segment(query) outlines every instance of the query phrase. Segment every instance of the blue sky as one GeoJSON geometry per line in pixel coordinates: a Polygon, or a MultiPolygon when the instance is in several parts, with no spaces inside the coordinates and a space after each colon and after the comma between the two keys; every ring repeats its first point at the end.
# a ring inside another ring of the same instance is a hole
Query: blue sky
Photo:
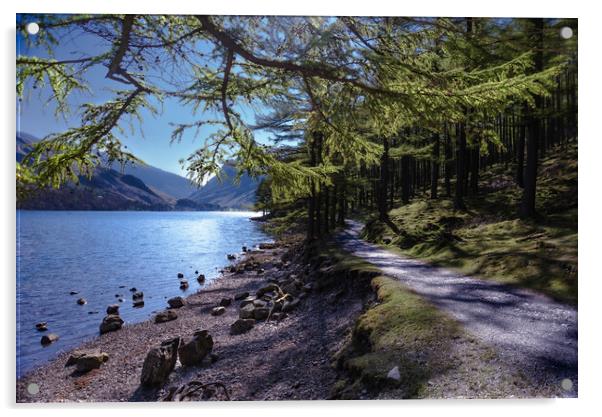
{"type": "MultiPolygon", "coordinates": [[[[194,117],[190,109],[171,99],[163,103],[161,116],[154,117],[146,112],[143,125],[134,124],[135,130],[119,136],[128,149],[147,163],[170,172],[185,175],[185,171],[178,162],[181,158],[185,158],[201,146],[204,139],[213,131],[211,127],[203,127],[196,139],[192,130],[185,134],[181,142],[170,144],[170,139],[173,128],[169,123],[190,123],[199,119],[198,115],[194,117]]],[[[60,132],[79,123],[79,117],[76,112],[70,116],[55,116],[55,108],[51,100],[51,93],[48,88],[34,90],[30,87],[26,90],[24,99],[17,103],[17,130],[42,138],[51,133],[60,132]]],[[[96,66],[87,72],[86,78],[92,91],[88,94],[76,93],[70,97],[69,102],[72,108],[77,109],[82,103],[93,102],[100,103],[112,97],[110,89],[122,89],[123,85],[105,78],[106,70],[103,66],[96,66]]],[[[57,59],[73,59],[78,57],[91,55],[107,50],[107,45],[97,37],[85,34],[77,37],[65,37],[53,53],[57,59]]],[[[47,51],[37,48],[29,47],[19,33],[17,39],[17,54],[47,57],[47,51]]],[[[245,119],[254,122],[254,116],[249,110],[237,109],[242,111],[245,119]]],[[[263,141],[267,140],[266,134],[261,132],[257,135],[263,141]]],[[[27,16],[22,17],[27,21],[27,16]]]]}

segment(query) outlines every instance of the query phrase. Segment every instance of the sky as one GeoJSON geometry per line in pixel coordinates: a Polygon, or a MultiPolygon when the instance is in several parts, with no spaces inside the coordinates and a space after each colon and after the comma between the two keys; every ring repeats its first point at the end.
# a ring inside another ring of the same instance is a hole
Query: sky
{"type": "MultiPolygon", "coordinates": [[[[134,131],[129,131],[119,137],[128,150],[148,164],[170,172],[185,176],[185,169],[180,166],[179,159],[187,157],[202,145],[204,138],[217,129],[209,127],[202,127],[197,138],[192,130],[185,134],[181,142],[170,144],[173,127],[169,123],[190,123],[199,119],[198,115],[194,116],[190,108],[183,105],[172,99],[165,101],[161,107],[161,115],[155,117],[145,111],[143,125],[136,123],[134,131]]],[[[79,124],[78,114],[55,116],[55,106],[52,105],[50,88],[46,87],[34,90],[31,85],[25,92],[23,100],[17,102],[17,131],[27,133],[41,139],[49,134],[63,131],[69,127],[73,127],[79,124]]],[[[105,78],[106,68],[99,65],[88,71],[86,78],[91,89],[91,94],[75,93],[69,99],[70,106],[75,109],[83,103],[91,102],[100,103],[112,97],[110,89],[122,89],[124,85],[105,78]]],[[[65,37],[53,53],[57,59],[72,59],[107,50],[107,46],[95,36],[85,34],[77,37],[65,37]]],[[[47,51],[38,48],[28,47],[21,34],[17,34],[17,55],[48,57],[47,51]]],[[[247,109],[241,109],[246,120],[254,122],[254,114],[247,109]]],[[[258,139],[263,142],[267,140],[267,133],[258,131],[258,139]]],[[[27,15],[17,16],[27,22],[29,18],[27,15]]]]}

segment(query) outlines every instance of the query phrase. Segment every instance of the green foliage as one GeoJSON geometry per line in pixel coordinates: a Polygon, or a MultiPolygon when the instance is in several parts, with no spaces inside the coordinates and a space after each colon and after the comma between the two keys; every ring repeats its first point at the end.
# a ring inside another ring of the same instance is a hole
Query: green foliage
{"type": "Polygon", "coordinates": [[[577,303],[577,199],[577,148],[573,144],[568,150],[559,149],[542,161],[538,189],[538,211],[542,217],[538,222],[518,220],[516,209],[522,192],[513,182],[512,173],[500,166],[482,176],[482,195],[467,198],[471,209],[466,212],[455,211],[451,200],[430,200],[425,196],[391,211],[390,219],[403,234],[398,236],[387,224],[376,221],[370,222],[365,232],[368,239],[380,243],[385,236],[394,237],[389,247],[440,265],[457,268],[465,273],[514,285],[535,289],[563,301],[577,303]]]}
{"type": "Polygon", "coordinates": [[[398,147],[391,152],[393,158],[408,154],[426,160],[431,149],[408,135],[399,135],[407,128],[442,133],[444,123],[467,123],[470,143],[477,141],[485,152],[487,143],[500,144],[487,120],[515,103],[534,103],[534,96],[546,96],[567,60],[560,56],[552,60],[544,71],[533,73],[533,53],[529,49],[528,25],[519,19],[508,24],[491,19],[478,19],[475,31],[468,37],[461,19],[426,19],[418,23],[412,18],[355,18],[135,15],[35,15],[44,35],[25,41],[48,49],[49,57],[17,57],[17,93],[24,97],[30,85],[50,88],[57,115],[76,110],[81,117],[81,125],[47,139],[19,167],[18,182],[57,186],[74,178],[75,173],[90,174],[97,160],[92,153],[108,151],[109,157],[124,162],[134,157],[120,147],[119,132],[128,122],[142,125],[141,110],[158,113],[149,103],[161,103],[169,97],[190,108],[198,119],[188,124],[173,123],[172,141],[180,141],[208,125],[218,129],[202,140],[202,146],[182,162],[192,180],[200,184],[210,175],[218,173],[225,160],[237,160],[239,172],[270,176],[273,202],[288,202],[309,196],[313,191],[332,186],[342,174],[378,163],[382,150],[381,138],[396,138],[398,147]],[[73,92],[89,90],[85,75],[91,68],[107,68],[107,79],[129,86],[128,90],[115,91],[112,100],[71,110],[67,99],[73,92]],[[53,53],[62,36],[83,31],[100,36],[106,48],[97,55],[87,55],[71,60],[58,60],[53,53]],[[275,143],[257,143],[254,127],[242,115],[249,111],[261,113],[257,120],[276,135],[275,143]],[[309,152],[312,133],[319,131],[323,137],[316,165],[310,167],[309,152]],[[512,33],[519,40],[506,40],[505,33],[512,33]],[[290,157],[289,146],[297,149],[296,157],[290,157]],[[289,141],[285,147],[276,146],[277,141],[289,141]]]}

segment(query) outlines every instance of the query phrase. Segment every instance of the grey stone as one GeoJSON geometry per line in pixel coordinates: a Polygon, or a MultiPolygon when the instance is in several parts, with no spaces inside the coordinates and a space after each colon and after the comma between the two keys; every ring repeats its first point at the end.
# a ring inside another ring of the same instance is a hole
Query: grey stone
{"type": "Polygon", "coordinates": [[[167,310],[157,314],[154,319],[155,323],[162,323],[170,321],[177,319],[177,315],[175,311],[171,310],[167,310]]]}
{"type": "Polygon", "coordinates": [[[124,322],[119,315],[111,314],[104,317],[102,322],[100,325],[100,333],[103,334],[121,329],[124,322]]]}
{"type": "Polygon", "coordinates": [[[180,338],[177,338],[165,341],[158,347],[151,349],[148,353],[144,361],[141,374],[141,384],[144,386],[156,386],[161,385],[166,382],[170,374],[174,369],[177,359],[177,354],[180,342],[180,338]]]}
{"type": "Polygon", "coordinates": [[[239,319],[232,324],[230,329],[230,333],[233,335],[238,335],[247,332],[253,328],[255,324],[255,320],[250,318],[248,319],[239,319]]]}
{"type": "Polygon", "coordinates": [[[213,350],[213,339],[207,330],[200,330],[195,332],[191,340],[182,342],[178,350],[180,361],[183,366],[190,366],[200,364],[205,357],[213,350]]]}

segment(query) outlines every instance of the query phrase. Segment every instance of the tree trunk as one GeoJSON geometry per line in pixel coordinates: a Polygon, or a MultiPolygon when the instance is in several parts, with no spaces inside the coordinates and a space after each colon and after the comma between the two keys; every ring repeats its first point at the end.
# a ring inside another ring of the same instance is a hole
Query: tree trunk
{"type": "Polygon", "coordinates": [[[434,136],[433,152],[432,156],[431,169],[431,185],[430,194],[431,199],[437,199],[438,195],[439,168],[440,148],[440,138],[438,132],[434,136]]]}
{"type": "Polygon", "coordinates": [[[381,156],[380,167],[380,176],[378,198],[378,204],[379,218],[384,221],[388,218],[387,201],[387,196],[389,177],[389,142],[387,138],[383,138],[383,152],[381,156]]]}
{"type": "MultiPolygon", "coordinates": [[[[524,175],[524,186],[522,202],[520,213],[522,217],[534,217],[536,213],[535,210],[536,185],[537,175],[538,150],[540,139],[540,124],[537,113],[542,107],[542,97],[536,95],[535,100],[535,110],[529,115],[528,122],[528,126],[529,134],[527,140],[527,160],[524,175]]],[[[534,72],[539,72],[543,70],[543,18],[530,19],[534,27],[534,37],[536,48],[534,72]]]]}

